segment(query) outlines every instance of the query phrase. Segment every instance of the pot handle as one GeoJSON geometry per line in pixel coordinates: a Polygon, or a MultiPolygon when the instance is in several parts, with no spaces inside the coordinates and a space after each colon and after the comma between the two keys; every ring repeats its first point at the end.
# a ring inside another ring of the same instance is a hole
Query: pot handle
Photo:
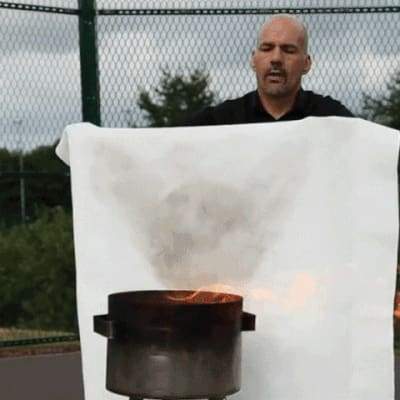
{"type": "Polygon", "coordinates": [[[255,329],[256,320],[256,316],[253,314],[246,312],[242,312],[242,318],[241,331],[254,331],[255,329]]]}
{"type": "Polygon", "coordinates": [[[107,314],[105,315],[97,315],[93,317],[94,327],[94,331],[99,334],[108,338],[109,339],[115,339],[118,333],[116,321],[109,319],[109,315],[107,314]]]}

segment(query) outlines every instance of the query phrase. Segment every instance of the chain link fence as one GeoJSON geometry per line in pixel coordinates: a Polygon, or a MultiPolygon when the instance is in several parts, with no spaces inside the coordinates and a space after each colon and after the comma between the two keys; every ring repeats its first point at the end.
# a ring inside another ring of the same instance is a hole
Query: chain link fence
{"type": "MultiPolygon", "coordinates": [[[[255,78],[249,64],[250,55],[256,41],[257,30],[269,14],[288,13],[297,15],[308,26],[313,67],[302,85],[307,89],[335,97],[358,115],[362,114],[365,94],[378,98],[386,93],[387,85],[400,70],[400,8],[398,0],[330,0],[273,0],[267,3],[263,0],[205,0],[201,2],[190,0],[97,0],[96,18],[101,117],[102,125],[112,127],[145,126],[144,112],[138,106],[139,91],[153,92],[159,85],[163,69],[173,74],[188,75],[199,69],[209,74],[211,89],[219,101],[239,96],[255,88],[255,78]]],[[[0,1],[1,54],[0,73],[2,104],[0,111],[0,231],[10,243],[14,243],[9,229],[18,229],[15,221],[23,221],[22,228],[29,244],[29,229],[37,229],[25,223],[39,214],[44,227],[60,220],[67,225],[60,210],[52,214],[38,212],[41,206],[70,208],[68,169],[54,157],[54,145],[66,124],[82,121],[81,70],[79,47],[79,20],[82,15],[77,0],[42,0],[38,6],[34,0],[15,3],[0,1]]],[[[50,329],[51,321],[46,320],[44,325],[28,323],[29,329],[20,329],[20,322],[2,322],[2,313],[18,312],[19,294],[12,290],[14,276],[5,282],[0,280],[0,287],[7,287],[9,297],[16,297],[8,309],[0,309],[0,346],[22,343],[76,338],[76,329],[59,329],[66,324],[56,324],[57,329],[50,329]]],[[[15,256],[8,269],[27,268],[19,256],[11,255],[0,245],[0,275],[4,276],[4,258],[15,256]]],[[[71,231],[67,236],[55,225],[50,228],[72,241],[71,231]]],[[[74,288],[70,287],[66,302],[73,298],[74,288]]],[[[29,303],[30,298],[23,298],[23,304],[29,303]]],[[[73,276],[69,275],[67,282],[73,282],[73,276]]]]}
{"type": "MultiPolygon", "coordinates": [[[[42,12],[31,10],[0,8],[1,32],[0,51],[2,55],[2,62],[0,63],[2,102],[0,113],[1,128],[0,133],[0,147],[27,152],[40,145],[52,144],[60,134],[64,125],[81,120],[79,44],[78,20],[76,14],[64,14],[53,12],[42,12]]],[[[57,1],[61,4],[67,2],[57,1]]],[[[69,1],[70,5],[75,2],[69,1]]]]}
{"type": "MultiPolygon", "coordinates": [[[[257,29],[268,15],[276,13],[294,13],[308,25],[313,68],[304,81],[305,88],[338,98],[356,114],[362,113],[363,93],[377,97],[384,94],[385,87],[400,68],[399,1],[334,0],[328,1],[273,0],[265,7],[265,2],[258,0],[227,1],[203,0],[201,9],[195,8],[198,2],[186,0],[121,0],[117,1],[97,0],[97,23],[102,126],[145,125],[143,114],[137,105],[139,90],[152,91],[159,83],[162,68],[174,74],[188,74],[199,68],[210,74],[211,88],[220,100],[238,96],[255,88],[255,80],[249,65],[249,58],[255,43],[257,29]]],[[[59,137],[64,126],[82,120],[79,51],[79,40],[77,0],[42,1],[42,10],[34,6],[35,0],[18,3],[0,2],[0,12],[2,36],[10,39],[0,42],[4,62],[0,65],[3,103],[1,117],[0,146],[12,150],[29,151],[40,145],[50,145],[59,137]]]]}
{"type": "MultiPolygon", "coordinates": [[[[310,52],[314,63],[311,72],[304,78],[304,87],[323,94],[328,94],[340,100],[357,115],[362,114],[363,94],[379,96],[384,93],[386,85],[400,68],[399,54],[400,50],[398,15],[393,7],[382,8],[379,12],[373,7],[339,9],[334,7],[327,8],[328,2],[324,2],[324,8],[285,8],[290,2],[273,2],[276,8],[268,10],[253,8],[262,2],[241,2],[243,7],[235,9],[216,9],[218,2],[213,2],[214,7],[197,14],[199,10],[180,7],[180,16],[167,8],[155,10],[144,8],[139,11],[109,12],[102,14],[98,21],[100,73],[103,124],[107,126],[125,126],[129,121],[138,126],[144,126],[143,114],[137,104],[139,91],[143,90],[152,92],[160,80],[161,69],[165,69],[174,74],[188,74],[198,67],[209,73],[211,78],[211,88],[220,100],[236,97],[255,89],[255,78],[249,64],[250,55],[256,41],[257,29],[265,19],[267,13],[297,13],[309,28],[310,52]]],[[[358,1],[358,7],[367,3],[358,1]]],[[[344,4],[336,0],[335,5],[344,4]]]]}

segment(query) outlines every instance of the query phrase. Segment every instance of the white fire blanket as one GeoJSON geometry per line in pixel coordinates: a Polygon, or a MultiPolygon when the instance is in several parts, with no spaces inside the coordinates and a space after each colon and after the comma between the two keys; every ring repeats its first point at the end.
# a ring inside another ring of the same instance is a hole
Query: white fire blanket
{"type": "Polygon", "coordinates": [[[77,281],[77,295],[86,400],[127,399],[105,390],[106,339],[93,331],[93,315],[108,313],[107,295],[115,292],[135,290],[212,288],[244,295],[244,310],[256,314],[256,331],[242,333],[242,388],[232,399],[277,400],[394,400],[394,369],[392,321],[397,257],[398,221],[397,164],[399,148],[399,132],[360,119],[311,117],[303,120],[265,124],[148,129],[107,129],[84,123],[67,126],[57,150],[59,157],[71,166],[77,281]]]}

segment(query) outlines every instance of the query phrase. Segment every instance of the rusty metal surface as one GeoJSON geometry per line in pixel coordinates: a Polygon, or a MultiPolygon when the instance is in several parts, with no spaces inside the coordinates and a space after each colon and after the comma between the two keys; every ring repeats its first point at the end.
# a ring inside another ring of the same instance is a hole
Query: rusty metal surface
{"type": "Polygon", "coordinates": [[[94,330],[108,339],[106,388],[116,393],[138,398],[188,399],[221,398],[240,390],[241,360],[241,330],[255,330],[255,315],[242,312],[243,299],[239,296],[225,293],[179,290],[181,291],[145,291],[123,292],[109,295],[109,315],[94,316],[94,330]]]}

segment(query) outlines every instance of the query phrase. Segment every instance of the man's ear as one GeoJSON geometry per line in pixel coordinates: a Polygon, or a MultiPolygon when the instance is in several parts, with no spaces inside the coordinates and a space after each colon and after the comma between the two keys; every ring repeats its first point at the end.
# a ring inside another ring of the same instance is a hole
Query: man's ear
{"type": "Polygon", "coordinates": [[[255,66],[254,59],[255,53],[255,49],[253,49],[251,53],[250,61],[250,65],[253,70],[255,71],[255,66]]]}
{"type": "Polygon", "coordinates": [[[305,67],[303,69],[302,73],[303,75],[307,74],[310,70],[312,65],[312,61],[310,55],[307,54],[306,58],[305,67]]]}

